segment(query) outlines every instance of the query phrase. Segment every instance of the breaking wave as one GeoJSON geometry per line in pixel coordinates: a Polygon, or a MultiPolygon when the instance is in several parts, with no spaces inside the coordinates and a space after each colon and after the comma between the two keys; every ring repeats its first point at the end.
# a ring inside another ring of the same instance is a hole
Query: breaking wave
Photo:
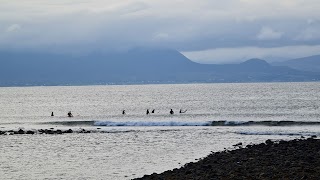
{"type": "Polygon", "coordinates": [[[314,121],[234,121],[223,120],[219,121],[201,121],[197,122],[183,121],[65,121],[47,122],[43,124],[50,124],[68,126],[320,126],[320,122],[314,121]]]}
{"type": "Polygon", "coordinates": [[[149,121],[128,121],[124,122],[108,121],[95,121],[94,124],[96,126],[297,126],[306,125],[304,126],[311,125],[320,125],[320,122],[308,121],[215,121],[199,122],[195,122],[173,121],[159,121],[155,122],[149,121]]]}
{"type": "Polygon", "coordinates": [[[93,123],[96,126],[210,126],[210,122],[192,122],[174,121],[153,122],[143,121],[131,121],[123,122],[105,121],[97,121],[93,123]]]}

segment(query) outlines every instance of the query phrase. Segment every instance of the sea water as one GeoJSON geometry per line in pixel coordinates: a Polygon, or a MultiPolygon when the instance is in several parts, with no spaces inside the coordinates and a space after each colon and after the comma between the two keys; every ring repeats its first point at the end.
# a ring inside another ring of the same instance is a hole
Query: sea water
{"type": "Polygon", "coordinates": [[[212,151],[221,151],[234,148],[232,145],[242,142],[244,146],[251,143],[261,143],[268,139],[278,140],[299,138],[303,136],[320,135],[320,83],[236,83],[234,84],[197,84],[143,85],[70,86],[42,87],[0,87],[0,131],[24,129],[35,131],[40,128],[71,129],[76,132],[82,129],[91,130],[88,134],[77,133],[57,135],[42,134],[26,135],[0,135],[0,179],[129,179],[180,167],[189,162],[193,162],[208,155],[212,151]],[[74,117],[66,117],[70,110],[74,117]],[[179,109],[186,110],[186,113],[179,113],[179,109]],[[148,108],[150,115],[145,114],[148,108]],[[150,113],[154,108],[156,113],[150,113]],[[174,114],[169,113],[172,108],[174,114]],[[126,114],[121,114],[124,109],[126,114]]]}

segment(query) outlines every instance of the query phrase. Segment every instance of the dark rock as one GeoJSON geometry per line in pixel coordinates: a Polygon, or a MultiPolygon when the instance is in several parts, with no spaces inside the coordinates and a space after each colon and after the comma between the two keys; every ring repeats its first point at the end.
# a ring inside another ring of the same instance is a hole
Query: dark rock
{"type": "Polygon", "coordinates": [[[19,134],[25,134],[25,132],[21,129],[20,129],[16,132],[19,134]]]}
{"type": "Polygon", "coordinates": [[[286,161],[285,164],[285,166],[290,166],[291,162],[290,164],[290,161],[286,161]]]}
{"type": "Polygon", "coordinates": [[[53,131],[49,129],[50,130],[46,129],[45,128],[45,133],[48,134],[54,134],[54,131],[53,131]]]}
{"type": "Polygon", "coordinates": [[[287,143],[286,141],[280,140],[279,143],[281,145],[283,145],[287,143]]]}
{"type": "Polygon", "coordinates": [[[36,132],[29,130],[25,133],[28,134],[34,134],[36,132]]]}
{"type": "Polygon", "coordinates": [[[272,142],[270,139],[266,140],[265,144],[266,143],[268,145],[272,145],[273,144],[273,140],[272,142]]]}
{"type": "Polygon", "coordinates": [[[237,147],[242,146],[242,142],[240,142],[234,145],[233,146],[237,147]]]}
{"type": "Polygon", "coordinates": [[[72,129],[69,129],[63,132],[64,133],[73,133],[72,129]]]}
{"type": "Polygon", "coordinates": [[[91,131],[83,129],[78,133],[91,133],[91,131]]]}

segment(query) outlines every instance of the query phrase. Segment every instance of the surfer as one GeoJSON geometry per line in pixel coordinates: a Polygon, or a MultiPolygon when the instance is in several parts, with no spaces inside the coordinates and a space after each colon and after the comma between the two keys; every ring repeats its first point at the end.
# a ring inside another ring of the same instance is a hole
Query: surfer
{"type": "Polygon", "coordinates": [[[179,113],[183,113],[187,112],[187,110],[183,111],[181,110],[183,109],[180,109],[179,113]]]}
{"type": "Polygon", "coordinates": [[[126,114],[125,110],[123,110],[122,113],[124,116],[126,114]]]}
{"type": "Polygon", "coordinates": [[[147,115],[149,115],[149,109],[147,109],[146,114],[147,115]]]}
{"type": "Polygon", "coordinates": [[[52,111],[51,116],[54,116],[54,113],[52,111]]]}
{"type": "Polygon", "coordinates": [[[73,117],[72,113],[71,112],[70,110],[67,115],[69,116],[67,117],[73,117]]]}
{"type": "Polygon", "coordinates": [[[151,113],[155,113],[155,109],[153,109],[151,113]]]}
{"type": "Polygon", "coordinates": [[[174,112],[171,108],[170,113],[171,115],[175,113],[174,112]]]}

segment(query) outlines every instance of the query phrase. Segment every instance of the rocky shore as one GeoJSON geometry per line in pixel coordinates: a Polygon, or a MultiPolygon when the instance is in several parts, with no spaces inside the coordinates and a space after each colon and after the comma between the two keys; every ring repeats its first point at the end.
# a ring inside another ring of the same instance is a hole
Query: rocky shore
{"type": "Polygon", "coordinates": [[[17,130],[11,130],[1,131],[0,129],[0,135],[11,135],[28,134],[58,134],[75,133],[91,133],[91,131],[89,130],[82,129],[78,130],[74,130],[70,129],[66,130],[62,130],[58,129],[56,130],[53,128],[49,128],[51,129],[47,129],[29,130],[25,130],[21,129],[17,130]]]}
{"type": "Polygon", "coordinates": [[[212,153],[208,156],[194,163],[189,163],[181,167],[183,168],[166,171],[160,174],[155,174],[147,175],[137,179],[150,180],[178,180],[195,179],[199,180],[218,179],[300,179],[319,179],[320,175],[320,140],[314,136],[307,139],[299,139],[288,141],[280,141],[274,142],[268,139],[265,143],[254,145],[248,145],[245,147],[241,147],[241,144],[238,144],[238,149],[212,153]]]}

